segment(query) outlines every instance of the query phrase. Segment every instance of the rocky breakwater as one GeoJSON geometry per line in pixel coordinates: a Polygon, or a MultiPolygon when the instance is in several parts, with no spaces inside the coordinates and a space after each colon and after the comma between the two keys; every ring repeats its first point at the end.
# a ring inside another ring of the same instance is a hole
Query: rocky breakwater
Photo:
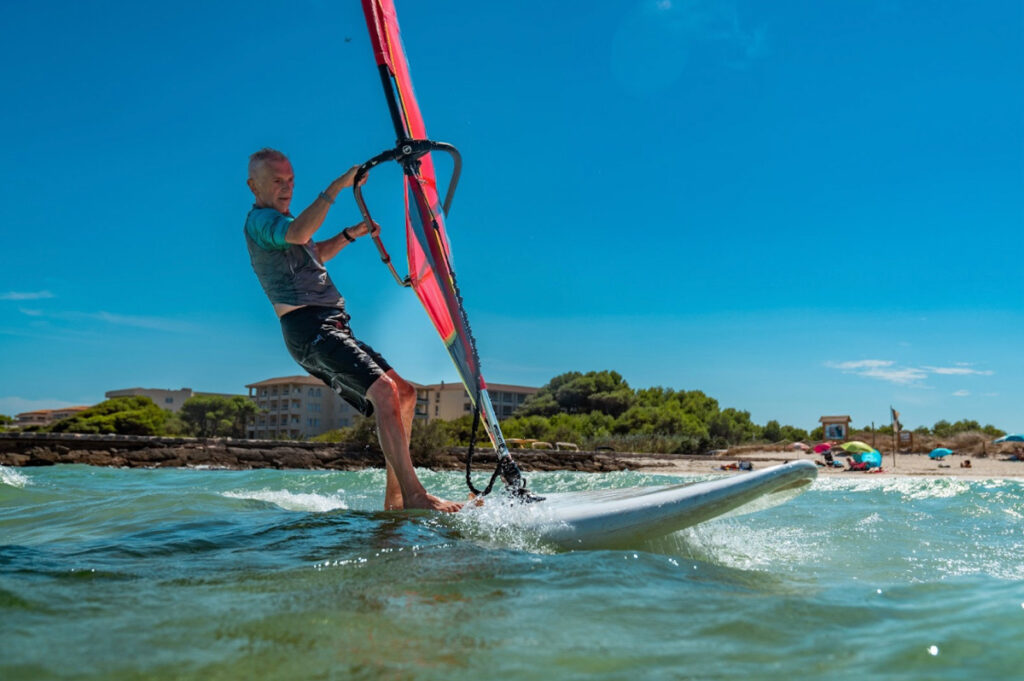
{"type": "MultiPolygon", "coordinates": [[[[275,468],[353,470],[384,467],[384,458],[378,449],[344,443],[330,443],[212,438],[208,439],[84,434],[0,433],[0,466],[44,466],[60,464],[83,464],[99,466],[156,468],[161,467],[208,467],[238,469],[275,468]]],[[[540,450],[516,450],[515,457],[522,469],[529,471],[570,470],[592,472],[612,471],[638,468],[637,460],[612,453],[540,450]]],[[[413,455],[415,466],[441,470],[460,470],[465,468],[466,449],[447,448],[424,455],[413,455]]],[[[474,455],[474,471],[489,475],[496,463],[494,451],[481,451],[474,455]]]]}

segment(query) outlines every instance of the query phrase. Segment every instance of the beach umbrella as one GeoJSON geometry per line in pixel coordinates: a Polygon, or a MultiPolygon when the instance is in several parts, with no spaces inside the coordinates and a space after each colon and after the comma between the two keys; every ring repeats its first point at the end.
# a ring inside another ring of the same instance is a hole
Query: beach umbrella
{"type": "Polygon", "coordinates": [[[1024,435],[1018,434],[1009,434],[994,440],[994,443],[1011,442],[1024,442],[1024,435]]]}
{"type": "Polygon", "coordinates": [[[810,450],[810,447],[804,443],[801,442],[797,442],[790,445],[790,449],[805,451],[810,450]]]}
{"type": "Polygon", "coordinates": [[[856,441],[852,441],[839,445],[843,450],[849,452],[870,452],[874,451],[874,448],[864,442],[856,441]]]}
{"type": "Polygon", "coordinates": [[[952,450],[945,448],[935,448],[930,452],[929,457],[932,459],[941,459],[949,455],[953,454],[952,450]]]}
{"type": "Polygon", "coordinates": [[[816,453],[821,453],[826,452],[831,450],[831,445],[826,443],[822,443],[817,445],[812,450],[816,453]]]}
{"type": "Polygon", "coordinates": [[[871,450],[867,452],[857,452],[851,457],[856,461],[867,464],[869,468],[879,468],[882,464],[882,455],[876,450],[871,450]]]}

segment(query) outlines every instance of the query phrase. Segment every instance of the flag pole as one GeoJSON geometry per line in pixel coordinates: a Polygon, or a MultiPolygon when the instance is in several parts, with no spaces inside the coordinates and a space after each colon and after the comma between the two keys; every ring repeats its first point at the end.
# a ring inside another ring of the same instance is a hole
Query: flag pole
{"type": "Polygon", "coordinates": [[[893,467],[895,470],[896,464],[896,454],[898,442],[898,433],[899,423],[897,414],[890,404],[891,423],[893,434],[893,467]]]}

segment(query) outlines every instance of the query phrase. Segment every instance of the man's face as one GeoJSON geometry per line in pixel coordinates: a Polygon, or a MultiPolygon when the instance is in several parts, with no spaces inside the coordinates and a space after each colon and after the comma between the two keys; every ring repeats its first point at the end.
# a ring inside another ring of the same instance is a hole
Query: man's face
{"type": "Polygon", "coordinates": [[[288,214],[293,192],[294,182],[294,175],[292,167],[288,160],[269,160],[261,164],[255,176],[248,179],[248,184],[256,199],[258,207],[271,207],[282,213],[288,214]]]}

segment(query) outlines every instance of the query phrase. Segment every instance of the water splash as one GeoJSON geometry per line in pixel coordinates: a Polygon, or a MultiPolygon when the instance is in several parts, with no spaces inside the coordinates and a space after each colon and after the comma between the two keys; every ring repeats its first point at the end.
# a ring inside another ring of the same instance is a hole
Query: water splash
{"type": "Polygon", "coordinates": [[[23,488],[29,484],[30,480],[27,476],[19,472],[8,467],[0,466],[0,484],[6,485],[19,488],[23,488]]]}
{"type": "Polygon", "coordinates": [[[564,523],[554,519],[544,504],[523,504],[497,496],[487,498],[482,505],[467,504],[460,513],[452,518],[453,523],[462,535],[486,546],[508,548],[533,553],[554,553],[554,547],[543,541],[541,537],[545,529],[556,527],[564,523]]]}

